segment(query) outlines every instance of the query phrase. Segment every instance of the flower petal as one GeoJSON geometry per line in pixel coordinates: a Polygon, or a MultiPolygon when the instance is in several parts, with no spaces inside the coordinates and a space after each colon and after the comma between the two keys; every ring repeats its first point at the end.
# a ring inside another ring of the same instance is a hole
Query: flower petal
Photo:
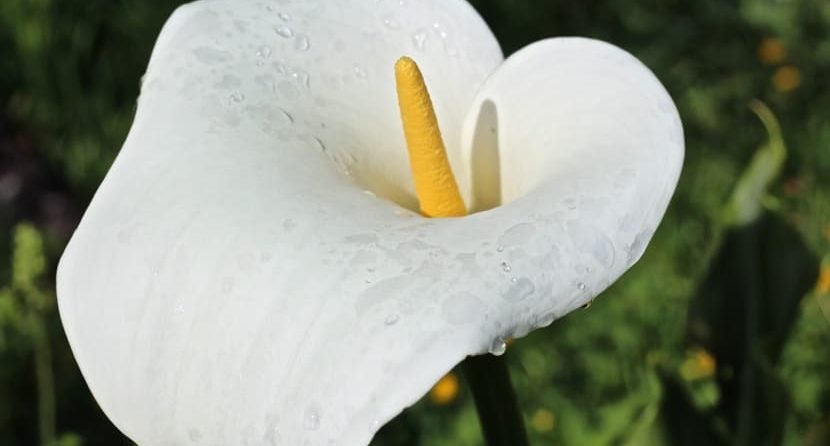
{"type": "Polygon", "coordinates": [[[500,207],[474,215],[482,221],[467,224],[465,236],[484,238],[486,231],[502,232],[497,251],[514,287],[507,287],[505,297],[530,289],[534,292],[521,306],[506,301],[495,311],[513,316],[504,322],[505,336],[521,335],[589,302],[639,260],[665,212],[681,171],[684,152],[682,125],[674,103],[656,77],[632,55],[608,43],[582,38],[555,38],[534,43],[510,57],[484,84],[466,121],[464,135],[464,160],[472,165],[473,209],[481,210],[502,203],[500,207]]]}
{"type": "MultiPolygon", "coordinates": [[[[390,37],[436,14],[458,40],[456,49],[439,46],[419,60],[428,79],[441,79],[432,90],[447,140],[474,98],[473,91],[498,60],[490,34],[465,2],[438,0],[415,5],[392,23],[370,2],[306,2],[271,11],[252,2],[211,1],[190,5],[171,18],[154,51],[132,132],[61,259],[58,280],[59,310],[74,354],[97,400],[114,423],[139,444],[367,444],[378,427],[415,400],[465,355],[484,352],[504,337],[521,335],[590,300],[637,259],[664,211],[679,170],[683,141],[676,142],[677,112],[653,113],[654,102],[669,98],[647,70],[617,49],[597,43],[578,44],[583,54],[547,42],[520,52],[495,73],[479,95],[467,128],[467,140],[489,141],[476,130],[480,111],[486,103],[499,119],[497,149],[510,145],[515,152],[497,150],[507,205],[461,219],[426,219],[370,195],[332,166],[339,164],[366,185],[404,203],[412,192],[388,191],[408,177],[402,133],[397,122],[391,66],[406,46],[420,42],[390,37]],[[258,46],[268,32],[279,38],[290,33],[270,28],[288,11],[293,45],[273,45],[270,58],[288,61],[258,63],[268,51],[258,46]],[[359,48],[372,85],[362,85],[357,71],[348,83],[343,78],[347,48],[359,48]],[[524,101],[534,108],[521,109],[509,94],[520,81],[545,86],[524,101]],[[539,105],[539,97],[582,105],[561,116],[539,105]],[[537,58],[568,55],[568,69],[554,70],[537,58]],[[550,136],[547,118],[561,118],[566,137],[550,136]],[[553,82],[577,77],[586,83],[564,91],[553,82]],[[560,160],[543,149],[567,144],[560,160]],[[598,115],[592,132],[584,132],[589,111],[598,115]],[[522,66],[541,71],[540,77],[520,76],[522,66]],[[512,165],[525,159],[536,160],[541,169],[512,165]],[[594,100],[578,104],[574,88],[594,100]],[[307,57],[318,41],[328,49],[307,57]],[[384,37],[361,39],[366,28],[384,37]],[[309,47],[295,37],[307,34],[309,47]],[[620,154],[605,147],[613,141],[620,154]]],[[[468,167],[461,155],[460,144],[454,162],[468,167]]]]}
{"type": "Polygon", "coordinates": [[[442,287],[412,276],[434,249],[417,239],[411,226],[418,218],[396,205],[367,195],[360,186],[369,187],[401,202],[414,201],[413,187],[392,188],[410,176],[392,79],[394,62],[407,52],[418,58],[426,75],[444,82],[434,87],[437,109],[450,139],[460,140],[461,123],[478,86],[502,58],[495,39],[467,2],[440,0],[411,3],[365,1],[276,3],[233,0],[198,2],[179,9],[162,31],[145,77],[136,117],[129,136],[65,252],[59,268],[58,291],[62,321],[79,364],[98,402],[117,426],[139,444],[322,444],[334,438],[342,445],[366,444],[380,425],[416,399],[466,351],[465,344],[442,324],[419,325],[436,306],[415,291],[438,294],[442,287]],[[379,238],[392,220],[399,227],[393,236],[379,238]],[[425,362],[413,368],[413,357],[425,362]]]}

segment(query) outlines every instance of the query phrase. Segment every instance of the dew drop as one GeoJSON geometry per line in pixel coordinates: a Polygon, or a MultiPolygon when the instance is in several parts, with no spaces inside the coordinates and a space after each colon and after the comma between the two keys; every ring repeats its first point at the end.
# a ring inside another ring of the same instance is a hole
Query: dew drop
{"type": "Polygon", "coordinates": [[[592,306],[593,300],[591,300],[582,306],[581,309],[585,310],[590,308],[592,306]]]}
{"type": "Polygon", "coordinates": [[[383,19],[384,26],[385,25],[388,29],[395,30],[400,29],[400,25],[398,21],[391,17],[387,17],[383,19]]]}
{"type": "Polygon", "coordinates": [[[312,404],[305,410],[303,424],[304,429],[310,431],[315,431],[319,429],[321,421],[321,415],[319,406],[316,404],[312,404]]]}
{"type": "Polygon", "coordinates": [[[357,65],[353,66],[353,70],[356,76],[360,78],[364,79],[368,77],[368,74],[365,69],[357,65]]]}
{"type": "Polygon", "coordinates": [[[310,41],[308,36],[301,34],[296,37],[295,42],[294,48],[299,51],[308,51],[310,48],[310,41]]]}
{"type": "Polygon", "coordinates": [[[507,346],[506,341],[500,336],[494,339],[491,344],[489,348],[489,353],[496,356],[501,356],[506,352],[507,346]]]}
{"type": "Polygon", "coordinates": [[[256,55],[261,58],[269,58],[272,52],[271,48],[267,46],[261,46],[257,51],[256,55]]]}
{"type": "Polygon", "coordinates": [[[273,66],[275,71],[279,74],[286,74],[287,72],[286,66],[279,62],[275,62],[271,65],[273,66]]]}
{"type": "Polygon", "coordinates": [[[286,26],[279,26],[274,29],[276,33],[282,37],[286,38],[290,38],[294,36],[294,32],[290,27],[286,26]]]}
{"type": "Polygon", "coordinates": [[[441,24],[437,22],[433,23],[433,27],[434,31],[442,40],[446,40],[448,38],[448,34],[446,30],[444,30],[441,24]]]}
{"type": "Polygon", "coordinates": [[[522,223],[513,226],[506,231],[504,233],[498,240],[500,246],[505,246],[518,245],[526,242],[531,239],[536,232],[535,225],[528,223],[522,223]]]}
{"type": "Polygon", "coordinates": [[[567,209],[571,210],[575,210],[577,208],[576,203],[576,201],[572,198],[568,198],[564,200],[564,204],[566,205],[567,209]]]}
{"type": "Polygon", "coordinates": [[[397,324],[397,323],[400,319],[399,315],[395,314],[394,314],[387,316],[384,321],[385,326],[391,326],[397,324]]]}
{"type": "Polygon", "coordinates": [[[507,263],[506,262],[502,262],[501,265],[502,270],[507,273],[508,273],[512,271],[512,267],[507,263]]]}
{"type": "Polygon", "coordinates": [[[307,72],[300,70],[296,70],[291,75],[298,83],[306,88],[310,88],[310,77],[307,72]]]}
{"type": "Polygon", "coordinates": [[[504,250],[504,246],[500,245],[499,244],[496,248],[496,251],[499,252],[503,252],[504,250]]]}
{"type": "Polygon", "coordinates": [[[295,121],[295,119],[292,114],[291,114],[287,111],[283,109],[281,109],[281,112],[286,119],[289,124],[293,124],[295,121]]]}
{"type": "Polygon", "coordinates": [[[531,296],[535,291],[535,286],[531,280],[527,278],[514,278],[511,279],[512,284],[507,291],[503,294],[503,298],[508,300],[519,301],[531,296]]]}
{"type": "Polygon", "coordinates": [[[277,14],[278,18],[282,20],[283,21],[287,22],[291,20],[291,16],[289,14],[282,12],[281,12],[277,14]]]}
{"type": "Polygon", "coordinates": [[[420,29],[417,33],[412,36],[412,40],[415,47],[419,50],[423,50],[428,36],[427,32],[420,29]]]}
{"type": "Polygon", "coordinates": [[[586,289],[586,287],[585,283],[581,282],[580,281],[577,285],[577,288],[582,291],[586,289]]]}
{"type": "Polygon", "coordinates": [[[556,318],[555,314],[551,312],[540,317],[537,321],[535,325],[539,328],[546,327],[552,324],[556,318]]]}

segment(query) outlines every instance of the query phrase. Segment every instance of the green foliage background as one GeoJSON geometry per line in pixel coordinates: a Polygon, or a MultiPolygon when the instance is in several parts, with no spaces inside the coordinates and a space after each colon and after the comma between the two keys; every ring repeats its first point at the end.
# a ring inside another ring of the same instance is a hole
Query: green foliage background
{"type": "MultiPolygon", "coordinates": [[[[748,107],[754,98],[766,103],[780,122],[782,136],[789,150],[781,172],[763,196],[763,207],[783,221],[823,261],[823,284],[796,302],[794,325],[779,337],[784,347],[764,371],[781,383],[781,404],[765,402],[782,424],[781,444],[830,444],[830,110],[830,2],[823,0],[473,0],[473,5],[484,16],[508,54],[538,38],[576,34],[607,40],[632,52],[654,71],[678,103],[686,132],[687,158],[679,188],[665,220],[642,261],[588,310],[572,315],[515,343],[507,354],[532,444],[675,444],[671,432],[728,432],[716,414],[723,397],[718,382],[726,372],[706,373],[708,354],[685,327],[712,263],[732,227],[725,211],[739,179],[756,152],[772,136],[748,107]]],[[[112,445],[129,443],[111,426],[89,395],[66,343],[54,305],[54,269],[62,248],[123,141],[132,119],[140,79],[159,29],[179,2],[171,0],[2,0],[0,10],[0,445],[112,445]]],[[[374,444],[473,445],[481,443],[476,416],[464,387],[453,403],[440,405],[425,399],[383,430],[374,444]]]]}

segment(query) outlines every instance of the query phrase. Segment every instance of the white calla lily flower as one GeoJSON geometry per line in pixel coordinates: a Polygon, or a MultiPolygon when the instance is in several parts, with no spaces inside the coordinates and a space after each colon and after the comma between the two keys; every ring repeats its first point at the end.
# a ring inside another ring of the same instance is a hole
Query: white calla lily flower
{"type": "Polygon", "coordinates": [[[677,182],[684,154],[682,128],[674,103],[654,75],[630,54],[609,44],[582,38],[556,38],[535,43],[503,61],[496,39],[473,9],[462,0],[380,1],[337,1],[204,0],[179,8],[163,29],[151,58],[131,132],[61,259],[58,276],[59,311],[76,359],[97,401],[118,428],[140,445],[366,445],[382,424],[419,399],[446,372],[468,355],[502,351],[504,339],[522,336],[591,301],[639,259],[663,215],[677,182]],[[394,63],[405,54],[418,61],[428,84],[462,196],[475,213],[461,218],[427,219],[412,211],[417,205],[395,93],[394,63]]]}

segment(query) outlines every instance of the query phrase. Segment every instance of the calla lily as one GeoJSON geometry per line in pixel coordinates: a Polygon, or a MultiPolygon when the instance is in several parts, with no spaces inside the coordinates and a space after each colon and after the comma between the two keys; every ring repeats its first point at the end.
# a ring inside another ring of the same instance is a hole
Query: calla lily
{"type": "Polygon", "coordinates": [[[384,1],[304,1],[204,0],[179,8],[164,27],[150,60],[131,132],[62,257],[57,278],[60,314],[76,359],[98,403],[121,431],[141,445],[366,445],[380,426],[421,397],[446,372],[468,355],[503,351],[505,338],[520,337],[591,301],[639,259],[663,215],[678,179],[683,157],[682,127],[673,101],[652,73],[631,55],[609,44],[582,38],[556,38],[535,43],[504,60],[494,37],[472,7],[460,0],[384,1]],[[406,54],[418,61],[428,85],[461,195],[473,213],[465,217],[428,219],[419,215],[395,93],[394,62],[406,54]]]}

